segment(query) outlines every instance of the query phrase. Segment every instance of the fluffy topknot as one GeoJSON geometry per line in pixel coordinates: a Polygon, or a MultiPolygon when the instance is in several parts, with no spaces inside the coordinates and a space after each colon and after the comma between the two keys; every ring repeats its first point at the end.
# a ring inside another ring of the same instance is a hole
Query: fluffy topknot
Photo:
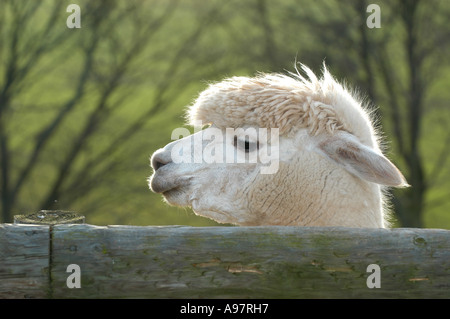
{"type": "Polygon", "coordinates": [[[188,119],[191,124],[200,121],[204,124],[213,124],[221,128],[234,128],[248,126],[252,126],[264,128],[279,128],[280,135],[289,135],[301,128],[307,128],[312,136],[322,133],[332,134],[337,130],[344,130],[353,134],[365,144],[372,147],[376,146],[375,135],[369,116],[355,97],[332,77],[324,65],[323,76],[319,78],[307,67],[302,64],[302,69],[307,76],[307,79],[299,73],[286,75],[280,74],[259,74],[255,77],[232,77],[221,82],[211,84],[208,88],[201,93],[188,111],[188,119]]]}

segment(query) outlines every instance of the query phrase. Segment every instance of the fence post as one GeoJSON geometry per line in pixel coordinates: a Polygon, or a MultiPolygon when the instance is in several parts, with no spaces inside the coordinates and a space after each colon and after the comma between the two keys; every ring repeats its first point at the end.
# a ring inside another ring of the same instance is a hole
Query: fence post
{"type": "Polygon", "coordinates": [[[51,210],[40,210],[39,212],[25,215],[14,215],[14,224],[32,224],[45,225],[68,224],[85,224],[85,217],[76,213],[71,211],[51,210]]]}
{"type": "Polygon", "coordinates": [[[84,224],[85,217],[74,212],[57,210],[42,210],[35,213],[24,215],[14,215],[14,224],[0,224],[0,299],[7,298],[53,298],[52,271],[52,244],[53,228],[59,224],[84,224]]]}

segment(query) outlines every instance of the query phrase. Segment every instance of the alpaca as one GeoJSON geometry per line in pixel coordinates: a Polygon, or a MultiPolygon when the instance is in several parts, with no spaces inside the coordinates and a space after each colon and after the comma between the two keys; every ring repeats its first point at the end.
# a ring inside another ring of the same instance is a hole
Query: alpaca
{"type": "Polygon", "coordinates": [[[210,126],[193,134],[172,142],[152,154],[151,163],[154,173],[148,180],[151,191],[162,194],[169,204],[179,206],[190,206],[197,215],[207,217],[221,223],[250,226],[257,225],[335,226],[380,228],[387,227],[384,192],[384,187],[404,187],[408,186],[402,174],[382,153],[379,139],[367,109],[355,94],[334,79],[324,65],[322,77],[318,78],[308,67],[302,65],[303,76],[300,72],[285,74],[259,74],[254,77],[234,77],[209,85],[188,109],[188,118],[191,125],[200,121],[210,126]],[[275,146],[278,151],[276,165],[272,173],[263,174],[261,170],[262,162],[249,162],[248,157],[264,147],[275,146]],[[204,151],[212,145],[225,147],[224,158],[232,151],[231,158],[246,158],[247,161],[234,161],[212,162],[207,159],[213,154],[204,151]],[[262,140],[257,129],[271,129],[279,134],[262,140]],[[174,161],[174,154],[180,154],[180,148],[191,161],[174,161]],[[225,138],[207,138],[213,132],[221,132],[225,138]],[[203,152],[203,161],[192,160],[203,152]],[[194,147],[194,140],[201,141],[194,147]]]}

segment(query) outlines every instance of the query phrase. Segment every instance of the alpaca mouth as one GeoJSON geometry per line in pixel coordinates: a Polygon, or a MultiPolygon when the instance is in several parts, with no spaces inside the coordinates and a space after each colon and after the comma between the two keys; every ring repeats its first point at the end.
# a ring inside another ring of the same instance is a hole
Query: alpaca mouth
{"type": "Polygon", "coordinates": [[[154,192],[160,194],[164,195],[164,196],[170,192],[181,189],[181,188],[190,184],[191,177],[184,177],[184,176],[177,178],[165,178],[160,174],[156,173],[150,177],[149,182],[150,189],[154,192]]]}

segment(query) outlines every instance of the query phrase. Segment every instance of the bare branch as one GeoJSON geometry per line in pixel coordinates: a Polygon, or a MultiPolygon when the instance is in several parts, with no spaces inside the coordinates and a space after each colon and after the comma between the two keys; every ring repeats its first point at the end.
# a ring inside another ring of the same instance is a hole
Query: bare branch
{"type": "Polygon", "coordinates": [[[389,97],[389,100],[392,111],[390,118],[393,128],[395,136],[397,140],[397,145],[400,153],[405,160],[409,157],[405,148],[405,142],[403,125],[403,121],[401,117],[400,104],[398,100],[398,96],[395,83],[398,83],[393,78],[394,75],[391,72],[392,68],[389,64],[389,60],[385,52],[385,48],[380,47],[378,51],[377,61],[381,71],[381,75],[386,89],[389,97]]]}
{"type": "Polygon", "coordinates": [[[77,82],[78,83],[72,98],[62,107],[57,115],[52,122],[39,133],[36,138],[36,142],[33,150],[25,166],[22,170],[12,191],[12,197],[15,198],[20,190],[23,183],[37,163],[37,159],[55,131],[73,108],[74,108],[84,94],[87,81],[93,62],[93,56],[98,44],[98,36],[93,36],[91,39],[90,44],[85,53],[85,57],[84,66],[77,82]]]}

